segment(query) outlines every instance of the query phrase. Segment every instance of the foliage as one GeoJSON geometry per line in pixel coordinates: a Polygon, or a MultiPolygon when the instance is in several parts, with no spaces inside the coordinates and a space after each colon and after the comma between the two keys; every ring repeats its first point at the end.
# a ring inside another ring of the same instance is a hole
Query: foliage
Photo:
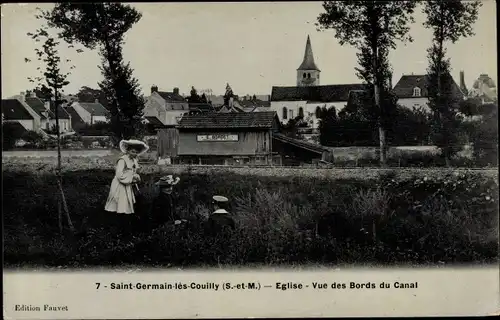
{"type": "Polygon", "coordinates": [[[1,136],[2,134],[2,150],[9,150],[13,148],[14,148],[16,141],[22,138],[24,130],[21,129],[18,124],[17,124],[10,122],[3,122],[2,120],[1,136]]]}
{"type": "Polygon", "coordinates": [[[466,2],[457,0],[449,1],[425,1],[423,11],[426,16],[425,27],[431,29],[433,33],[432,45],[428,50],[429,67],[427,71],[428,77],[427,87],[429,98],[429,106],[434,113],[433,122],[433,141],[442,150],[442,154],[448,164],[453,155],[458,151],[460,122],[459,113],[460,106],[458,101],[457,90],[451,74],[450,60],[446,58],[445,42],[455,43],[461,38],[474,35],[473,25],[477,19],[478,10],[481,5],[479,1],[466,2]]]}
{"type": "Polygon", "coordinates": [[[294,138],[300,139],[301,137],[300,133],[298,131],[299,128],[303,126],[304,122],[303,117],[299,116],[289,120],[286,124],[281,123],[281,129],[284,134],[289,137],[294,138]]]}
{"type": "Polygon", "coordinates": [[[405,107],[398,105],[395,113],[394,120],[389,129],[388,139],[391,145],[398,146],[426,145],[429,143],[431,135],[430,127],[432,118],[430,113],[422,107],[418,108],[409,109],[405,107]]]}
{"type": "MultiPolygon", "coordinates": [[[[122,233],[113,226],[115,222],[101,219],[109,185],[114,174],[113,170],[68,172],[63,178],[77,226],[84,232],[81,236],[62,240],[55,236],[56,205],[53,199],[54,187],[51,175],[5,171],[4,183],[13,187],[5,190],[3,207],[4,217],[4,243],[5,261],[7,265],[24,264],[81,267],[96,265],[117,265],[128,263],[152,266],[215,266],[219,264],[244,265],[250,263],[266,264],[315,263],[398,264],[421,264],[475,262],[493,262],[498,258],[498,184],[494,181],[470,174],[448,176],[440,180],[422,177],[399,180],[394,175],[371,181],[337,180],[322,178],[244,176],[226,173],[218,174],[182,174],[177,196],[179,214],[191,222],[186,229],[166,225],[153,232],[133,230],[133,236],[122,233]],[[210,211],[209,205],[212,193],[230,195],[231,205],[229,209],[237,223],[237,231],[227,238],[208,238],[196,224],[210,211]],[[379,216],[375,237],[365,236],[360,217],[365,217],[365,221],[372,221],[372,216],[379,216]]],[[[155,194],[153,183],[160,174],[142,174],[146,208],[155,194]]]]}
{"type": "Polygon", "coordinates": [[[232,89],[229,84],[227,82],[226,89],[224,96],[224,106],[229,106],[229,103],[230,99],[234,97],[234,94],[232,89]]]}
{"type": "Polygon", "coordinates": [[[484,112],[480,117],[479,121],[473,122],[470,134],[474,152],[474,156],[477,163],[484,165],[497,166],[498,164],[498,105],[482,105],[484,112]]]}
{"type": "Polygon", "coordinates": [[[368,96],[373,102],[373,111],[376,115],[379,128],[380,162],[385,165],[386,153],[385,131],[392,120],[391,116],[395,105],[395,96],[390,94],[389,81],[391,73],[388,57],[389,51],[396,48],[396,41],[412,40],[408,35],[409,29],[409,23],[413,22],[412,14],[416,5],[416,1],[325,1],[323,7],[325,11],[318,16],[318,26],[322,29],[334,29],[336,32],[335,36],[339,41],[341,45],[348,44],[358,49],[358,62],[361,67],[356,69],[358,77],[366,83],[368,96]]]}
{"type": "Polygon", "coordinates": [[[127,139],[134,137],[139,138],[143,133],[143,127],[142,123],[144,103],[144,99],[140,91],[137,79],[132,76],[133,71],[129,64],[123,61],[122,48],[125,33],[136,23],[141,19],[141,14],[129,5],[105,2],[107,3],[87,3],[83,4],[67,3],[57,3],[52,10],[44,12],[43,17],[48,21],[49,25],[60,30],[60,36],[69,43],[80,43],[90,49],[100,48],[102,63],[101,69],[104,79],[99,85],[101,90],[107,99],[106,104],[110,111],[110,117],[115,145],[123,138],[127,139]]]}
{"type": "MultiPolygon", "coordinates": [[[[349,104],[336,115],[334,107],[328,108],[324,107],[318,111],[319,119],[320,140],[322,145],[335,147],[350,146],[374,146],[378,144],[377,123],[373,116],[371,105],[366,101],[361,101],[356,104],[349,104]]],[[[391,124],[387,126],[387,140],[392,145],[426,145],[430,137],[430,114],[422,108],[416,109],[409,109],[398,105],[394,110],[391,116],[394,119],[391,124]]]]}
{"type": "Polygon", "coordinates": [[[103,122],[97,122],[91,125],[86,123],[79,126],[75,128],[74,129],[78,134],[86,136],[108,136],[111,132],[111,126],[109,123],[103,122]]]}
{"type": "Polygon", "coordinates": [[[86,86],[82,86],[84,87],[81,87],[77,94],[78,100],[80,102],[93,103],[97,100],[100,103],[105,107],[107,107],[107,100],[105,95],[103,91],[99,89],[94,89],[86,86]]]}

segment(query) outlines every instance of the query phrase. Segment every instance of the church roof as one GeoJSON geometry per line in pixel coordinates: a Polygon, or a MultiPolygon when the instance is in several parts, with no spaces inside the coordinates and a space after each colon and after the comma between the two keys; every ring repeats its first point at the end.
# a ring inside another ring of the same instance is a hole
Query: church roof
{"type": "Polygon", "coordinates": [[[341,84],[337,85],[308,86],[304,87],[272,87],[271,101],[300,101],[323,102],[337,102],[348,101],[350,92],[356,90],[364,90],[366,85],[364,84],[341,84]]]}
{"type": "Polygon", "coordinates": [[[306,45],[303,62],[301,64],[297,70],[315,70],[320,71],[320,70],[316,65],[314,59],[310,38],[309,35],[307,39],[306,45]]]}

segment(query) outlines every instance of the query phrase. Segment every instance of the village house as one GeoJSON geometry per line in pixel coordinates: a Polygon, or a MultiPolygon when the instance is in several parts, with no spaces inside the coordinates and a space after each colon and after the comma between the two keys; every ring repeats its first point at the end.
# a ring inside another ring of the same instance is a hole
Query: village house
{"type": "Polygon", "coordinates": [[[147,97],[143,115],[148,119],[148,117],[155,117],[165,126],[176,126],[183,115],[188,114],[189,112],[189,104],[187,100],[179,94],[179,88],[174,88],[172,92],[159,91],[157,86],[151,86],[151,95],[147,97]]]}
{"type": "Polygon", "coordinates": [[[481,74],[478,79],[474,82],[472,87],[470,91],[470,97],[477,97],[481,99],[482,104],[492,103],[498,101],[497,91],[495,83],[492,78],[485,74],[481,74]]]}
{"type": "Polygon", "coordinates": [[[285,87],[277,86],[273,86],[271,94],[271,98],[270,109],[277,112],[280,121],[285,124],[290,120],[300,116],[313,130],[317,130],[319,123],[319,110],[324,107],[328,108],[334,107],[338,112],[346,106],[351,92],[365,89],[365,85],[357,84],[320,85],[320,70],[315,63],[310,38],[308,35],[303,61],[297,70],[296,86],[289,86],[285,87]]]}
{"type": "MultiPolygon", "coordinates": [[[[429,99],[427,88],[428,80],[428,75],[416,75],[412,74],[410,75],[403,75],[394,87],[393,89],[394,93],[398,98],[398,104],[409,109],[418,108],[422,108],[430,112],[428,105],[429,99]]],[[[455,81],[453,81],[453,91],[458,99],[464,100],[465,95],[455,81]]],[[[462,85],[465,89],[465,84],[462,85]]]]}
{"type": "Polygon", "coordinates": [[[26,130],[35,130],[36,125],[35,122],[35,116],[30,113],[18,99],[2,99],[2,105],[1,103],[2,111],[2,122],[8,122],[18,124],[22,126],[26,130]]]}
{"type": "MultiPolygon", "coordinates": [[[[36,96],[35,92],[32,92],[24,98],[27,105],[39,115],[41,120],[40,125],[41,129],[46,131],[50,131],[56,127],[55,105],[53,101],[44,101],[36,96]]],[[[64,133],[72,131],[71,115],[60,105],[57,110],[58,110],[59,126],[59,132],[64,133]]]]}
{"type": "MultiPolygon", "coordinates": [[[[55,108],[53,103],[45,102],[40,99],[32,92],[28,94],[21,92],[20,94],[9,99],[2,99],[2,112],[5,116],[6,121],[17,121],[27,130],[31,130],[39,132],[52,130],[56,126],[55,113],[55,108]],[[20,117],[17,119],[14,117],[20,117]]],[[[71,120],[71,116],[60,106],[58,107],[59,125],[59,130],[61,133],[72,132],[71,120]]]]}
{"type": "Polygon", "coordinates": [[[270,111],[270,103],[267,99],[267,101],[258,99],[256,95],[252,96],[246,95],[248,96],[244,96],[233,103],[244,112],[255,112],[270,111]]]}
{"type": "Polygon", "coordinates": [[[71,108],[72,110],[68,112],[75,113],[78,115],[77,120],[81,119],[84,123],[88,125],[92,125],[98,122],[102,122],[106,123],[109,122],[108,115],[109,117],[109,111],[96,99],[94,103],[84,102],[80,102],[76,101],[68,104],[67,108],[71,108]]]}

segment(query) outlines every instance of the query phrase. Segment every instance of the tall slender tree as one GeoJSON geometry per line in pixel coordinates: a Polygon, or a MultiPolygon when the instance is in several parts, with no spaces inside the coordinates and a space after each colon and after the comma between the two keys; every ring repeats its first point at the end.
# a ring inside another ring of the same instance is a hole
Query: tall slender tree
{"type": "Polygon", "coordinates": [[[122,49],[125,33],[131,29],[141,18],[141,14],[129,5],[118,3],[105,2],[101,3],[57,3],[53,9],[45,11],[44,15],[50,26],[60,29],[60,36],[69,43],[80,43],[90,49],[98,48],[102,59],[101,71],[105,79],[100,84],[101,90],[106,93],[115,142],[122,138],[136,137],[141,136],[144,104],[144,100],[130,64],[123,61],[122,49]]]}
{"type": "Polygon", "coordinates": [[[429,64],[427,73],[428,77],[427,87],[429,98],[429,106],[433,112],[433,141],[441,150],[447,165],[449,165],[451,156],[460,149],[458,135],[460,124],[458,113],[460,105],[451,72],[450,60],[446,56],[446,42],[456,43],[460,38],[473,36],[473,25],[477,19],[478,11],[481,5],[480,1],[468,1],[452,0],[442,1],[430,0],[424,2],[423,11],[427,17],[423,25],[433,31],[433,39],[432,44],[428,51],[429,64]]]}
{"type": "Polygon", "coordinates": [[[226,90],[224,96],[224,106],[229,107],[227,108],[231,107],[229,105],[230,99],[234,97],[234,94],[232,89],[228,82],[227,84],[226,86],[226,90]]]}
{"type": "MultiPolygon", "coordinates": [[[[37,42],[41,43],[41,48],[35,48],[36,59],[46,68],[39,67],[36,69],[40,72],[40,76],[30,77],[27,79],[36,86],[36,90],[43,90],[53,108],[51,108],[55,115],[55,126],[57,138],[57,160],[56,175],[57,183],[60,193],[60,198],[58,199],[59,225],[62,232],[62,226],[61,207],[63,208],[66,216],[68,225],[71,231],[75,231],[71,220],[62,183],[61,164],[61,140],[59,120],[59,115],[61,99],[61,94],[63,90],[69,83],[68,78],[72,71],[66,72],[61,70],[61,59],[58,48],[60,43],[48,32],[47,26],[43,26],[34,32],[26,34],[32,39],[37,42]]],[[[31,58],[25,58],[25,62],[31,62],[31,58]]],[[[74,70],[74,65],[69,68],[74,70]]],[[[70,62],[67,58],[65,61],[70,62]]],[[[47,116],[47,121],[50,119],[47,116]]]]}
{"type": "Polygon", "coordinates": [[[332,29],[336,31],[335,36],[341,45],[348,44],[358,49],[358,60],[361,68],[357,69],[359,78],[363,79],[367,84],[373,100],[373,107],[378,115],[379,129],[380,161],[381,165],[386,165],[386,141],[385,132],[386,114],[381,93],[389,82],[387,77],[389,73],[387,56],[389,51],[396,48],[396,41],[412,41],[408,34],[409,25],[413,20],[413,12],[416,5],[416,1],[385,1],[361,0],[359,1],[324,1],[323,6],[325,11],[318,16],[318,24],[319,30],[332,29]]]}

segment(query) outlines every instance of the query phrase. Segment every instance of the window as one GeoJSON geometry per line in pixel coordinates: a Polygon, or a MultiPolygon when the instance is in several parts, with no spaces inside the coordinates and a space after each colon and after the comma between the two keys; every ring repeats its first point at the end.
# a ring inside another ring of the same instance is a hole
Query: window
{"type": "Polygon", "coordinates": [[[299,110],[299,117],[304,117],[304,112],[302,107],[300,107],[299,110]]]}
{"type": "Polygon", "coordinates": [[[311,78],[311,74],[309,72],[307,75],[308,80],[309,79],[311,78]]]}
{"type": "Polygon", "coordinates": [[[286,120],[288,115],[288,111],[286,107],[283,107],[282,113],[282,117],[285,121],[286,120]]]}
{"type": "Polygon", "coordinates": [[[303,73],[303,77],[305,80],[306,76],[306,73],[303,73]]]}
{"type": "Polygon", "coordinates": [[[417,87],[416,86],[413,90],[413,96],[416,97],[420,97],[421,95],[421,89],[417,87]]]}
{"type": "Polygon", "coordinates": [[[293,110],[289,110],[289,118],[292,119],[293,119],[293,110]]]}
{"type": "Polygon", "coordinates": [[[319,119],[321,115],[321,108],[318,106],[315,111],[315,115],[317,119],[318,118],[319,119]]]}

